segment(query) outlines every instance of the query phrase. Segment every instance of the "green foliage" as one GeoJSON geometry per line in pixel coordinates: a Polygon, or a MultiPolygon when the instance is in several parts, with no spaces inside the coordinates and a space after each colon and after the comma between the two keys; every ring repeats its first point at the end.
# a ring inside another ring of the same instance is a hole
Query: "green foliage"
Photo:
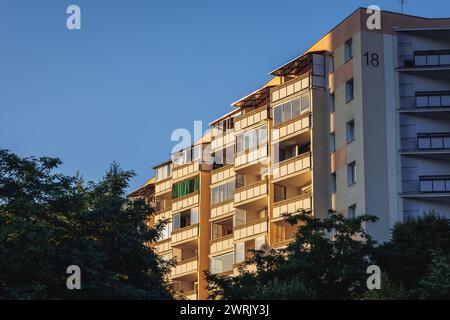
{"type": "Polygon", "coordinates": [[[390,279],[387,273],[382,273],[381,278],[381,289],[367,290],[362,296],[362,300],[403,300],[408,299],[409,296],[407,291],[405,291],[402,287],[398,285],[390,279]]]}
{"type": "Polygon", "coordinates": [[[424,279],[420,281],[420,286],[418,290],[421,299],[450,299],[450,255],[444,255],[441,249],[437,249],[432,254],[432,261],[430,267],[430,272],[424,279]]]}
{"type": "Polygon", "coordinates": [[[381,267],[398,286],[402,286],[405,290],[409,292],[410,298],[419,298],[418,288],[418,284],[423,278],[427,276],[434,252],[439,249],[442,255],[450,255],[450,224],[447,220],[432,212],[421,217],[413,218],[408,218],[402,223],[397,223],[394,227],[391,241],[379,246],[375,252],[376,263],[381,267]]]}
{"type": "Polygon", "coordinates": [[[363,223],[376,221],[375,217],[367,215],[361,216],[355,219],[347,219],[341,214],[333,212],[326,219],[319,219],[314,217],[308,212],[303,211],[287,217],[288,222],[294,225],[300,225],[294,241],[284,249],[273,250],[269,252],[255,251],[253,257],[247,261],[240,271],[239,275],[235,277],[206,274],[211,298],[236,299],[348,299],[361,294],[365,291],[366,272],[367,266],[371,264],[371,256],[375,242],[364,232],[363,223]],[[256,272],[252,272],[247,269],[252,266],[256,267],[256,272]]]}
{"type": "Polygon", "coordinates": [[[61,163],[58,159],[46,158],[21,158],[5,150],[0,150],[0,299],[171,299],[171,294],[164,279],[170,265],[161,260],[147,244],[155,241],[160,235],[164,225],[162,222],[151,228],[147,223],[153,211],[142,201],[131,201],[126,198],[125,191],[133,172],[121,170],[114,162],[100,183],[86,183],[78,176],[65,176],[54,172],[61,163]],[[68,290],[66,286],[67,275],[66,268],[70,265],[78,265],[81,269],[81,290],[68,290]]]}

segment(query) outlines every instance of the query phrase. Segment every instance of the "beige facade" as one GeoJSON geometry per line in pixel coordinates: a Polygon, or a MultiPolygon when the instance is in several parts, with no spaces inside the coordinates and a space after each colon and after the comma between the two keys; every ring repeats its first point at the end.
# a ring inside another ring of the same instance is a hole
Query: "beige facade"
{"type": "Polygon", "coordinates": [[[381,14],[381,29],[369,30],[365,24],[369,15],[362,7],[353,13],[299,57],[272,72],[273,78],[265,86],[234,103],[232,111],[211,123],[211,134],[190,148],[172,156],[171,160],[156,167],[155,199],[158,212],[156,218],[170,218],[171,222],[162,239],[154,245],[160,255],[179,261],[170,276],[175,288],[191,299],[207,299],[204,272],[235,274],[239,265],[251,253],[247,250],[286,245],[295,235],[295,229],[284,221],[282,215],[304,209],[319,217],[326,216],[330,208],[351,216],[367,213],[378,216],[378,222],[366,228],[378,240],[388,240],[391,226],[405,216],[432,209],[450,217],[450,92],[450,19],[428,19],[385,12],[381,14]]]}

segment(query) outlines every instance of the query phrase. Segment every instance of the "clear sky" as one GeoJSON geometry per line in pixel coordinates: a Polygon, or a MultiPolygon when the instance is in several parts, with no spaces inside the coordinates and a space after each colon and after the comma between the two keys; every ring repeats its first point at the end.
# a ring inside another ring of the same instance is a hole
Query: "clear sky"
{"type": "MultiPolygon", "coordinates": [[[[374,1],[328,0],[324,1],[276,0],[167,0],[163,1],[143,0],[0,0],[0,148],[6,148],[22,156],[54,156],[63,159],[62,172],[74,175],[78,169],[88,180],[100,178],[114,159],[123,167],[135,170],[138,175],[132,182],[131,189],[137,187],[153,174],[151,166],[168,159],[174,143],[170,139],[172,131],[177,128],[193,129],[193,120],[203,120],[206,129],[209,122],[232,110],[229,104],[257,89],[269,79],[268,73],[301,53],[359,6],[379,5],[383,10],[400,11],[400,0],[374,1]],[[81,7],[81,30],[67,30],[66,25],[66,9],[71,3],[81,7]]],[[[405,13],[429,17],[450,17],[450,2],[446,0],[405,0],[405,13]]]]}

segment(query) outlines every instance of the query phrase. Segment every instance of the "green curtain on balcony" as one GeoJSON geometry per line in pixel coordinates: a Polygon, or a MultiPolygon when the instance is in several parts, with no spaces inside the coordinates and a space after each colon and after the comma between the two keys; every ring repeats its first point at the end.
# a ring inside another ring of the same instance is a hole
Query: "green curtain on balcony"
{"type": "Polygon", "coordinates": [[[185,196],[191,193],[200,191],[199,190],[199,176],[196,176],[195,178],[182,181],[177,183],[173,185],[172,190],[172,198],[174,199],[185,196]]]}

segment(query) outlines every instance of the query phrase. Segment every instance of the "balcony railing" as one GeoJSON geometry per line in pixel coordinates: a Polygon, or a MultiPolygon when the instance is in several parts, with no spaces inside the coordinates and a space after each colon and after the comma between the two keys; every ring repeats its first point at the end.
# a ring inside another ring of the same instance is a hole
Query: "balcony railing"
{"type": "Polygon", "coordinates": [[[273,209],[273,214],[272,219],[276,219],[280,218],[284,214],[294,213],[301,209],[308,210],[312,209],[312,198],[311,194],[304,194],[286,200],[275,203],[273,209]]]}
{"type": "Polygon", "coordinates": [[[311,122],[311,116],[310,112],[307,113],[279,125],[272,130],[272,136],[274,141],[282,140],[294,135],[300,134],[310,128],[311,122]]]}
{"type": "Polygon", "coordinates": [[[198,235],[198,224],[194,224],[196,225],[192,225],[178,229],[174,231],[172,231],[171,236],[172,245],[176,244],[177,243],[190,240],[197,237],[198,235]]]}
{"type": "Polygon", "coordinates": [[[235,167],[239,167],[244,166],[260,161],[267,159],[268,153],[268,145],[264,144],[266,145],[259,146],[258,148],[251,150],[247,150],[246,152],[242,153],[236,155],[235,160],[235,167]]]}
{"type": "Polygon", "coordinates": [[[414,52],[414,67],[425,67],[446,66],[450,66],[450,50],[443,50],[441,51],[420,51],[414,52]]]}
{"type": "Polygon", "coordinates": [[[419,179],[419,188],[420,192],[425,193],[449,193],[450,191],[450,175],[446,175],[444,176],[420,176],[419,179]]]}
{"type": "Polygon", "coordinates": [[[194,192],[187,195],[172,200],[172,212],[175,213],[180,210],[182,210],[195,205],[198,204],[199,200],[199,192],[194,192]]]}
{"type": "Polygon", "coordinates": [[[402,138],[402,149],[405,151],[429,151],[450,150],[450,133],[418,133],[417,137],[407,138],[402,138]]]}
{"type": "Polygon", "coordinates": [[[401,109],[407,109],[416,108],[424,110],[424,109],[437,108],[450,108],[450,92],[446,91],[439,91],[437,92],[416,92],[416,94],[412,96],[405,96],[401,97],[401,109]]]}
{"type": "Polygon", "coordinates": [[[286,177],[300,172],[311,167],[311,153],[307,152],[291,158],[285,160],[276,164],[273,173],[273,177],[274,181],[279,180],[286,177]]]}
{"type": "Polygon", "coordinates": [[[177,262],[176,266],[172,268],[172,270],[171,274],[172,278],[178,276],[182,276],[182,275],[191,273],[197,271],[198,267],[198,257],[193,257],[191,258],[185,259],[177,262]]]}
{"type": "Polygon", "coordinates": [[[238,240],[243,238],[252,236],[260,233],[267,232],[267,219],[268,218],[264,217],[259,219],[248,222],[234,227],[234,240],[238,240]]]}
{"type": "Polygon", "coordinates": [[[232,249],[233,247],[233,234],[229,234],[229,235],[216,239],[210,241],[210,253],[213,254],[223,251],[232,249]]]}
{"type": "Polygon", "coordinates": [[[269,117],[269,110],[268,105],[264,106],[235,118],[235,130],[237,131],[242,130],[248,127],[263,121],[267,120],[269,117]]]}
{"type": "Polygon", "coordinates": [[[159,181],[155,182],[155,195],[162,194],[171,191],[172,185],[172,181],[170,176],[169,178],[159,181]]]}
{"type": "Polygon", "coordinates": [[[263,195],[267,195],[268,191],[268,181],[264,180],[263,180],[247,186],[245,186],[235,190],[234,200],[235,204],[237,204],[243,202],[248,202],[254,199],[258,198],[263,195]]]}

